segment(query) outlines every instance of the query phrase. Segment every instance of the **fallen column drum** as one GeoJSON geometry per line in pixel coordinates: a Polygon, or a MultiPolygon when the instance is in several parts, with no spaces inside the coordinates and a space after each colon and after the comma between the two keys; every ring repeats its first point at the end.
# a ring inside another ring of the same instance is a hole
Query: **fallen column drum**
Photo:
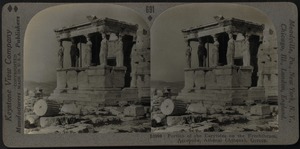
{"type": "Polygon", "coordinates": [[[181,115],[185,114],[185,113],[187,109],[187,104],[180,100],[165,99],[162,103],[160,107],[161,112],[165,115],[181,115]]]}
{"type": "Polygon", "coordinates": [[[40,99],[42,100],[38,100],[34,105],[34,113],[39,116],[54,116],[58,115],[58,114],[60,111],[60,104],[57,102],[53,100],[48,100],[40,99]]]}

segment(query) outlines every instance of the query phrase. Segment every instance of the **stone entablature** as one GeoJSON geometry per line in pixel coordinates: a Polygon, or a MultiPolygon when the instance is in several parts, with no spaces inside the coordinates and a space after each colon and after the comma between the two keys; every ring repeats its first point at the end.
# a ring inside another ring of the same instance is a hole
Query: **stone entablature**
{"type": "Polygon", "coordinates": [[[238,33],[248,33],[248,34],[261,36],[264,29],[264,25],[263,24],[259,24],[235,18],[229,18],[225,19],[220,18],[222,19],[215,19],[218,21],[211,23],[194,27],[186,28],[188,29],[183,29],[182,32],[184,35],[185,40],[195,40],[195,38],[203,37],[212,35],[225,32],[238,33]]]}
{"type": "Polygon", "coordinates": [[[116,20],[108,18],[103,18],[97,19],[99,18],[95,17],[90,16],[92,17],[90,21],[85,23],[59,28],[54,30],[57,36],[58,41],[59,40],[63,40],[70,41],[70,38],[73,38],[79,36],[85,35],[97,32],[113,33],[117,34],[121,33],[126,34],[133,36],[135,36],[138,29],[138,25],[116,20]]]}

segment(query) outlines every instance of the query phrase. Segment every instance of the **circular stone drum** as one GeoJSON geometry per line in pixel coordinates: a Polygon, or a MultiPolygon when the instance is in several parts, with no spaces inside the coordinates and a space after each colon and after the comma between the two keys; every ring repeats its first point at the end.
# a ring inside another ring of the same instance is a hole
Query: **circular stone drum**
{"type": "Polygon", "coordinates": [[[161,111],[164,115],[183,115],[186,111],[187,110],[186,106],[188,106],[184,102],[179,100],[165,99],[162,103],[160,107],[161,111]]]}
{"type": "Polygon", "coordinates": [[[34,105],[34,113],[39,116],[53,116],[58,115],[58,114],[60,111],[60,107],[59,103],[53,100],[48,100],[40,99],[42,100],[38,100],[34,105]]]}

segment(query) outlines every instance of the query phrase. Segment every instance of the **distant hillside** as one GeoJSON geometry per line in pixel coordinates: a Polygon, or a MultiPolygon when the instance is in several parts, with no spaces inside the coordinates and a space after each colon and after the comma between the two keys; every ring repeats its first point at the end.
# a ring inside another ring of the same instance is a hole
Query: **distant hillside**
{"type": "Polygon", "coordinates": [[[167,87],[171,88],[172,93],[179,93],[182,89],[184,87],[184,83],[183,81],[177,82],[169,82],[154,80],[152,80],[151,83],[151,88],[162,89],[165,87],[167,87]]]}
{"type": "Polygon", "coordinates": [[[29,81],[25,81],[24,84],[24,88],[27,88],[29,90],[35,90],[36,87],[40,87],[39,88],[43,89],[44,95],[50,95],[56,87],[56,82],[41,82],[29,81]]]}

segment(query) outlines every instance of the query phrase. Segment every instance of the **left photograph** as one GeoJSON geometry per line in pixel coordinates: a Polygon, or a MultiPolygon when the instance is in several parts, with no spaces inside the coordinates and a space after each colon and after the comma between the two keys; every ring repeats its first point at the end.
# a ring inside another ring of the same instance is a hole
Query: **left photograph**
{"type": "Polygon", "coordinates": [[[24,41],[24,124],[25,122],[24,134],[76,133],[122,133],[151,132],[150,115],[150,34],[149,28],[144,19],[133,10],[122,6],[109,4],[64,4],[45,9],[36,14],[31,20],[26,29],[24,41]]]}

